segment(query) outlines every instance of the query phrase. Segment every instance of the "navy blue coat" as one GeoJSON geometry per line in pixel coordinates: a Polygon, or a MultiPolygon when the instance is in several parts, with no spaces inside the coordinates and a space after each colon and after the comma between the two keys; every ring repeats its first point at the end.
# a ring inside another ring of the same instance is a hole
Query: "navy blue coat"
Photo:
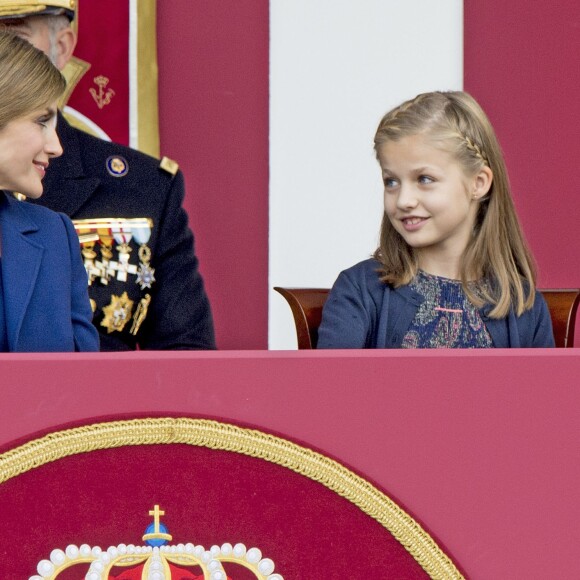
{"type": "MultiPolygon", "coordinates": [[[[65,154],[51,162],[44,180],[44,194],[37,202],[74,219],[101,218],[150,218],[153,222],[152,233],[148,245],[152,252],[151,265],[155,270],[155,281],[151,288],[142,289],[136,282],[136,275],[130,274],[125,282],[113,277],[106,286],[96,279],[89,288],[89,294],[96,307],[93,321],[101,335],[101,350],[110,351],[127,350],[136,348],[157,350],[172,349],[214,349],[215,343],[212,316],[194,250],[194,239],[183,207],[184,187],[183,174],[179,171],[174,175],[161,168],[158,160],[132,149],[96,138],[70,126],[60,115],[57,129],[65,154]],[[101,325],[105,317],[104,308],[112,303],[113,296],[122,296],[125,291],[134,305],[131,314],[135,314],[139,302],[149,293],[151,298],[147,315],[135,336],[131,332],[132,320],[121,330],[111,330],[101,325]],[[108,171],[108,160],[121,158],[126,162],[127,174],[117,177],[108,171]]],[[[131,262],[137,265],[139,244],[131,240],[131,262]]]]}
{"type": "Polygon", "coordinates": [[[2,240],[2,267],[4,308],[9,352],[54,352],[99,351],[98,334],[91,322],[92,314],[87,291],[87,277],[80,254],[77,235],[71,222],[66,216],[21,202],[2,192],[0,196],[0,228],[2,240]]]}
{"type": "MultiPolygon", "coordinates": [[[[421,296],[406,285],[396,289],[380,281],[378,272],[380,265],[376,260],[370,259],[359,263],[341,273],[334,285],[324,306],[317,347],[322,349],[377,348],[400,348],[404,337],[414,318],[416,312],[423,300],[421,296]]],[[[488,305],[479,311],[496,348],[555,347],[550,316],[543,296],[538,292],[532,309],[517,317],[513,311],[504,319],[492,319],[486,315],[491,309],[488,305]]]]}

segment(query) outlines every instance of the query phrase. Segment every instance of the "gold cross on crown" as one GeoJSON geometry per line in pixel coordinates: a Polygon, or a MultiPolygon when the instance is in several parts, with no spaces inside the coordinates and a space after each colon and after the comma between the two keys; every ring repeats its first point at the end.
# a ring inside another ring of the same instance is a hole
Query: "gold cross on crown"
{"type": "Polygon", "coordinates": [[[142,536],[143,541],[157,539],[161,539],[169,541],[172,540],[172,536],[165,532],[161,532],[160,527],[160,516],[165,515],[165,511],[160,509],[160,505],[155,504],[154,509],[149,511],[149,515],[154,517],[154,525],[153,532],[147,533],[142,536]]]}

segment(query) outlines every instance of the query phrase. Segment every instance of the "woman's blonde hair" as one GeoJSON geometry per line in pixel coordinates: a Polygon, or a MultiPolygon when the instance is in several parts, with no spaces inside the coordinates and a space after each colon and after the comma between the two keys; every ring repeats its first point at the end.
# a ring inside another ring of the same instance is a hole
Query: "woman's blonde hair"
{"type": "Polygon", "coordinates": [[[60,97],[66,88],[66,81],[58,70],[44,53],[34,47],[28,42],[9,32],[0,30],[0,129],[4,128],[8,123],[50,105],[60,97]]]}
{"type": "MultiPolygon", "coordinates": [[[[437,147],[450,153],[462,167],[466,176],[473,176],[486,165],[491,169],[493,176],[491,188],[485,197],[480,201],[473,234],[463,254],[460,271],[464,289],[470,301],[479,308],[487,303],[493,306],[489,314],[493,319],[507,316],[512,306],[518,315],[531,308],[534,304],[536,275],[533,258],[525,242],[512,199],[507,172],[499,143],[489,120],[477,102],[466,92],[432,92],[422,94],[387,113],[380,122],[374,138],[374,146],[377,157],[381,144],[421,133],[437,147]],[[485,281],[480,284],[466,283],[473,280],[485,281]]],[[[382,222],[379,247],[373,256],[382,264],[382,280],[396,287],[409,283],[417,273],[418,265],[415,252],[395,229],[385,213],[382,222]]]]}

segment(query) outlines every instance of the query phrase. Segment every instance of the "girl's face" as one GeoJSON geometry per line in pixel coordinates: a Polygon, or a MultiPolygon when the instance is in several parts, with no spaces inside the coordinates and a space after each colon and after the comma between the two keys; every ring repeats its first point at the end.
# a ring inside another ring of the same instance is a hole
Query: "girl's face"
{"type": "Polygon", "coordinates": [[[0,189],[19,192],[29,197],[36,198],[40,197],[43,191],[42,180],[49,164],[49,160],[62,154],[62,148],[56,133],[56,102],[52,105],[10,122],[0,132],[0,189]]]}
{"type": "Polygon", "coordinates": [[[390,141],[378,146],[378,157],[384,184],[384,205],[386,214],[395,229],[411,247],[415,248],[419,261],[419,266],[423,268],[432,261],[458,261],[466,247],[472,233],[477,212],[479,198],[488,191],[491,181],[484,194],[478,176],[469,178],[455,159],[448,153],[436,147],[423,135],[412,135],[396,141],[390,141]]]}

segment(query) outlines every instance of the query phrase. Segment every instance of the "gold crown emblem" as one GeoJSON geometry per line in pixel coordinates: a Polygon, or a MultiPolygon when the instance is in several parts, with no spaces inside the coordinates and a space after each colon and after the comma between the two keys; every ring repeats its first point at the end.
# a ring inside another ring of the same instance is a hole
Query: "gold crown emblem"
{"type": "MultiPolygon", "coordinates": [[[[136,569],[141,568],[141,580],[171,580],[173,570],[182,577],[184,568],[193,567],[201,570],[201,576],[195,576],[192,572],[191,577],[206,580],[228,580],[222,563],[226,562],[241,566],[251,571],[258,580],[284,580],[280,574],[274,573],[275,565],[271,559],[262,557],[262,551],[256,547],[247,549],[243,543],[216,545],[207,550],[201,545],[188,544],[166,545],[172,538],[165,525],[160,522],[160,517],[166,513],[156,505],[149,513],[154,518],[142,538],[146,545],[140,546],[120,544],[103,550],[99,546],[92,547],[86,544],[80,546],[68,545],[65,550],[56,549],[51,552],[49,559],[42,559],[37,566],[38,575],[31,576],[29,580],[52,580],[57,578],[61,572],[76,565],[91,563],[84,580],[109,580],[113,568],[117,568],[115,578],[123,579],[124,574],[118,572],[118,568],[136,569]]],[[[137,578],[133,573],[130,578],[137,578]]]]}

